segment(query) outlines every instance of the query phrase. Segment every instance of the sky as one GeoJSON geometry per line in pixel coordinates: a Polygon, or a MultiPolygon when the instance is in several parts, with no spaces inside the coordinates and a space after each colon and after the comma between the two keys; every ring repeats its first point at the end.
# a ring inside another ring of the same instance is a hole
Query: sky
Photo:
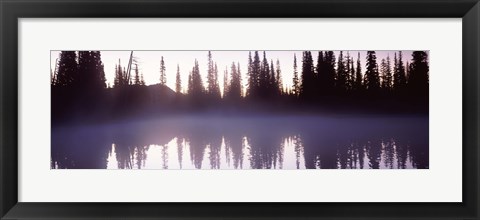
{"type": "MultiPolygon", "coordinates": [[[[193,68],[195,59],[198,60],[201,76],[206,87],[206,81],[208,58],[207,59],[208,51],[133,51],[133,55],[138,62],[139,73],[144,75],[145,84],[150,85],[159,83],[160,75],[160,60],[163,55],[166,68],[167,84],[172,90],[175,90],[175,81],[177,69],[177,64],[180,68],[180,72],[182,84],[182,90],[186,91],[189,73],[193,68]]],[[[219,84],[223,92],[223,81],[225,68],[230,73],[231,62],[240,63],[240,67],[242,76],[242,83],[246,89],[248,80],[247,73],[248,55],[249,51],[211,51],[213,61],[217,63],[219,75],[219,84]]],[[[277,59],[279,59],[284,87],[289,89],[292,85],[293,71],[293,58],[295,54],[297,58],[298,73],[301,73],[302,51],[266,51],[266,56],[269,62],[273,61],[275,67],[277,59]]],[[[113,86],[116,65],[121,62],[122,67],[127,67],[131,51],[101,51],[101,56],[107,81],[107,85],[113,86]]],[[[355,69],[358,53],[360,53],[360,59],[363,75],[365,70],[366,51],[343,51],[344,57],[348,54],[354,58],[355,69]]],[[[393,67],[393,62],[394,52],[398,55],[398,51],[376,51],[378,66],[382,60],[389,56],[393,67]]],[[[60,51],[51,51],[51,60],[50,67],[54,71],[56,59],[59,58],[60,51]]],[[[412,51],[402,51],[404,63],[410,62],[412,51]]],[[[311,51],[315,66],[318,56],[318,51],[311,51]]],[[[260,60],[263,60],[263,51],[259,51],[260,60]]],[[[340,51],[334,51],[337,60],[340,51]]],[[[252,58],[255,52],[252,51],[252,58]]]]}

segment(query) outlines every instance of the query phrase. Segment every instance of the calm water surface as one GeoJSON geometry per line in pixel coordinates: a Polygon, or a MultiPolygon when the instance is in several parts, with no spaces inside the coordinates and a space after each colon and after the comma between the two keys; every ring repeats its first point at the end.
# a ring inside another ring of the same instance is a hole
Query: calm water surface
{"type": "Polygon", "coordinates": [[[395,117],[370,117],[366,116],[332,117],[297,116],[293,117],[179,117],[164,119],[139,121],[92,126],[65,126],[52,128],[51,168],[56,169],[429,169],[428,117],[413,116],[395,117]]]}

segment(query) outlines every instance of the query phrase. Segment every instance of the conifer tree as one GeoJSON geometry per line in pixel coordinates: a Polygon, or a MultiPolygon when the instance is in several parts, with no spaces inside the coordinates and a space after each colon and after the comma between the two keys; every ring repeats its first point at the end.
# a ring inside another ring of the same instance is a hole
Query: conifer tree
{"type": "Polygon", "coordinates": [[[119,63],[116,67],[116,72],[114,82],[114,87],[117,88],[129,85],[130,80],[128,77],[124,67],[121,66],[120,60],[119,58],[119,63]]]}
{"type": "Polygon", "coordinates": [[[310,51],[304,51],[303,54],[302,65],[301,86],[300,96],[306,99],[312,99],[315,95],[316,87],[315,83],[316,79],[313,66],[313,60],[310,51]]]}
{"type": "Polygon", "coordinates": [[[214,97],[216,98],[220,96],[220,95],[217,78],[219,78],[215,76],[215,66],[213,61],[211,52],[209,50],[208,54],[207,75],[207,92],[209,96],[213,98],[214,97]]]}
{"type": "Polygon", "coordinates": [[[387,90],[391,90],[392,88],[392,75],[391,64],[389,55],[387,55],[386,62],[385,80],[384,85],[383,87],[387,89],[387,90]]]}
{"type": "Polygon", "coordinates": [[[190,97],[191,95],[191,94],[193,91],[193,84],[192,71],[189,71],[188,80],[187,88],[187,92],[189,95],[190,97]]]}
{"type": "Polygon", "coordinates": [[[91,57],[90,51],[79,51],[78,64],[78,73],[76,78],[75,76],[76,85],[77,85],[81,88],[85,88],[89,84],[92,79],[93,71],[93,65],[91,57]]]}
{"type": "Polygon", "coordinates": [[[195,59],[194,67],[193,68],[190,76],[189,83],[189,89],[188,94],[193,98],[198,98],[203,96],[205,90],[203,86],[203,84],[200,73],[198,61],[195,59]]]}
{"type": "Polygon", "coordinates": [[[345,91],[347,87],[348,78],[347,77],[347,69],[345,63],[345,62],[343,59],[343,51],[340,51],[339,54],[337,65],[336,84],[336,85],[340,92],[341,91],[345,91]]]}
{"type": "Polygon", "coordinates": [[[358,90],[362,89],[362,81],[363,81],[362,77],[362,73],[360,59],[360,53],[358,53],[357,62],[356,70],[355,85],[356,89],[358,90]]]}
{"type": "Polygon", "coordinates": [[[166,69],[164,60],[163,56],[161,56],[160,67],[160,84],[162,85],[166,85],[167,80],[166,77],[166,69]]]}
{"type": "Polygon", "coordinates": [[[254,57],[252,62],[251,65],[251,72],[249,82],[249,96],[253,97],[257,97],[259,95],[260,79],[259,80],[260,76],[262,70],[259,56],[258,51],[255,51],[254,57]]]}
{"type": "Polygon", "coordinates": [[[399,55],[394,69],[395,69],[393,78],[393,85],[395,90],[400,90],[406,86],[406,82],[405,69],[402,58],[402,51],[399,51],[399,55]]]}
{"type": "Polygon", "coordinates": [[[78,72],[77,77],[75,77],[76,84],[80,88],[86,90],[106,88],[105,77],[104,68],[103,64],[101,60],[101,56],[99,51],[79,51],[78,66],[78,72]]]}
{"type": "Polygon", "coordinates": [[[251,52],[249,52],[248,63],[247,75],[248,77],[248,85],[247,89],[246,96],[250,96],[254,94],[253,89],[256,83],[255,84],[255,79],[253,73],[253,62],[251,54],[251,52]]]}
{"type": "Polygon", "coordinates": [[[273,60],[271,60],[270,67],[270,82],[269,84],[270,88],[271,92],[270,90],[271,95],[277,95],[279,90],[279,88],[277,83],[276,74],[274,67],[273,60]]]}
{"type": "Polygon", "coordinates": [[[298,75],[297,66],[297,61],[295,53],[294,55],[294,64],[293,69],[294,67],[293,78],[293,91],[294,95],[298,97],[300,93],[300,83],[298,75]]]}
{"type": "Polygon", "coordinates": [[[120,87],[120,83],[121,81],[120,77],[121,77],[119,74],[119,69],[117,63],[115,66],[115,72],[114,83],[114,87],[116,88],[120,87]]]}
{"type": "Polygon", "coordinates": [[[281,72],[280,63],[279,59],[277,59],[276,66],[276,74],[277,86],[279,90],[279,93],[282,94],[283,92],[283,87],[282,76],[281,72]]]}
{"type": "Polygon", "coordinates": [[[353,90],[355,89],[356,78],[356,74],[354,66],[353,58],[352,56],[350,63],[351,67],[350,68],[351,73],[350,76],[351,76],[350,83],[350,89],[353,90]]]}
{"type": "Polygon", "coordinates": [[[376,55],[375,51],[368,51],[367,54],[366,67],[365,78],[365,82],[364,84],[366,89],[370,91],[377,91],[380,87],[379,74],[378,69],[378,65],[376,61],[376,55]]]}
{"type": "Polygon", "coordinates": [[[261,62],[259,56],[258,51],[255,51],[255,53],[253,63],[253,74],[255,82],[255,87],[254,91],[256,92],[256,95],[258,95],[260,83],[260,75],[262,70],[261,67],[261,62]]]}
{"type": "Polygon", "coordinates": [[[95,82],[95,87],[103,89],[106,88],[106,79],[104,69],[104,65],[101,59],[101,55],[100,51],[92,51],[93,60],[94,66],[95,78],[94,76],[95,82]]]}
{"type": "Polygon", "coordinates": [[[135,72],[134,81],[134,85],[140,85],[140,78],[138,68],[138,66],[139,65],[135,64],[135,72]]]}
{"type": "Polygon", "coordinates": [[[146,85],[144,79],[144,77],[143,72],[140,76],[140,85],[145,86],[146,85]]]}
{"type": "Polygon", "coordinates": [[[412,59],[409,68],[410,76],[408,86],[410,91],[416,95],[426,97],[424,96],[428,96],[429,72],[428,54],[424,51],[414,51],[412,54],[412,59]]]}
{"type": "Polygon", "coordinates": [[[235,62],[232,62],[230,75],[231,74],[230,80],[230,84],[228,90],[228,95],[229,99],[234,100],[239,100],[241,96],[241,81],[240,76],[238,72],[238,70],[235,64],[235,62]]]}
{"type": "Polygon", "coordinates": [[[225,100],[226,97],[227,99],[229,94],[229,90],[228,73],[228,67],[226,67],[224,73],[223,92],[223,96],[225,100]]]}
{"type": "Polygon", "coordinates": [[[78,72],[77,55],[75,51],[63,51],[60,53],[60,57],[58,65],[58,70],[55,82],[55,85],[62,86],[70,86],[73,84],[78,72]]]}
{"type": "Polygon", "coordinates": [[[315,70],[317,78],[317,84],[320,91],[320,94],[323,95],[326,90],[327,84],[326,86],[326,82],[325,59],[322,51],[319,51],[318,53],[317,60],[317,64],[315,68],[315,70]]]}
{"type": "Polygon", "coordinates": [[[270,75],[269,64],[266,57],[266,53],[264,50],[263,55],[263,60],[261,65],[261,69],[260,73],[259,82],[260,95],[264,98],[268,96],[270,89],[270,85],[269,87],[270,81],[270,75]]]}
{"type": "Polygon", "coordinates": [[[216,99],[221,99],[220,87],[219,86],[218,70],[216,62],[215,61],[213,70],[214,74],[214,80],[213,93],[213,97],[216,99]]]}
{"type": "Polygon", "coordinates": [[[380,63],[380,75],[381,83],[380,83],[382,88],[385,88],[386,86],[385,77],[386,79],[386,73],[387,67],[386,62],[384,58],[383,57],[380,63]]]}
{"type": "Polygon", "coordinates": [[[353,77],[352,77],[351,73],[350,56],[348,51],[347,50],[347,54],[345,62],[346,81],[344,90],[349,90],[351,88],[352,82],[353,77]]]}
{"type": "Polygon", "coordinates": [[[176,93],[180,94],[181,92],[181,78],[179,64],[177,64],[177,68],[176,79],[175,89],[176,93]]]}
{"type": "Polygon", "coordinates": [[[327,92],[329,93],[333,92],[333,88],[334,89],[336,84],[335,79],[336,81],[336,77],[335,62],[336,64],[335,56],[333,51],[326,51],[324,55],[324,59],[325,71],[324,71],[326,75],[325,79],[326,81],[325,83],[327,92]]]}

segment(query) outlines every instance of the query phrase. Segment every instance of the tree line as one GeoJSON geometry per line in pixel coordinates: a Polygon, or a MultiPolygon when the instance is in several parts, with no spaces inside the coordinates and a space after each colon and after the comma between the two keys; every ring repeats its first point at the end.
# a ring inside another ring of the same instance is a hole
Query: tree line
{"type": "Polygon", "coordinates": [[[404,63],[404,54],[400,51],[394,53],[393,64],[390,55],[378,61],[376,51],[367,51],[364,67],[361,63],[360,53],[355,57],[349,52],[339,51],[336,58],[334,51],[318,51],[316,63],[310,51],[303,51],[300,58],[296,54],[292,57],[293,73],[291,88],[284,86],[280,60],[267,59],[267,52],[252,51],[248,53],[246,74],[247,84],[243,87],[242,74],[239,61],[233,63],[223,71],[223,91],[220,91],[219,70],[211,52],[207,53],[207,69],[206,80],[204,84],[198,61],[196,59],[188,75],[187,89],[182,88],[180,67],[177,65],[174,91],[165,86],[167,81],[164,56],[160,57],[159,79],[156,90],[145,84],[143,74],[139,73],[138,61],[133,57],[125,68],[119,61],[115,66],[115,77],[112,86],[106,84],[105,72],[100,51],[61,51],[55,70],[51,72],[52,100],[55,104],[64,106],[70,104],[82,107],[82,99],[85,105],[105,103],[126,109],[132,104],[151,105],[167,105],[171,108],[181,106],[214,106],[224,103],[240,103],[253,102],[266,104],[275,102],[287,105],[308,103],[327,106],[354,102],[375,103],[403,101],[422,104],[423,108],[428,107],[429,61],[427,51],[413,51],[410,60],[404,63]]]}

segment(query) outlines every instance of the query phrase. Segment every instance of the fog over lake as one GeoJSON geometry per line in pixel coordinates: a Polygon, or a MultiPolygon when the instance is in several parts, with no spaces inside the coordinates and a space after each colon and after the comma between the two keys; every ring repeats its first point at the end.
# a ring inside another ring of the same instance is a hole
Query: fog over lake
{"type": "Polygon", "coordinates": [[[346,115],[333,115],[317,116],[308,115],[246,116],[193,115],[189,116],[178,116],[94,125],[57,126],[52,128],[51,168],[64,169],[237,169],[429,169],[428,116],[404,115],[400,116],[346,115]]]}

